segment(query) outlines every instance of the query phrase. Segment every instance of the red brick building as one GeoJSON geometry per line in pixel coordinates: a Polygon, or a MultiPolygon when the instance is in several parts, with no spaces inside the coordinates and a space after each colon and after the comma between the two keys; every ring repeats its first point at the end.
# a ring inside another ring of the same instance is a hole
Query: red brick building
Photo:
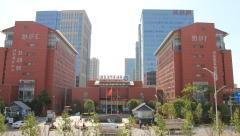
{"type": "Polygon", "coordinates": [[[46,89],[52,100],[52,107],[56,109],[61,109],[64,104],[64,95],[66,90],[71,88],[75,86],[74,70],[75,64],[75,58],[77,51],[73,47],[60,32],[49,28],[45,26],[35,22],[29,21],[17,21],[14,27],[9,28],[2,31],[6,36],[5,43],[5,47],[0,49],[0,94],[8,104],[14,100],[31,101],[35,97],[39,95],[41,91],[46,89]]]}
{"type": "MultiPolygon", "coordinates": [[[[227,33],[215,28],[214,24],[210,23],[194,23],[194,24],[181,28],[170,33],[168,35],[157,50],[155,54],[157,59],[157,70],[156,77],[157,81],[156,86],[157,90],[162,90],[167,98],[168,101],[172,101],[177,97],[181,95],[181,92],[186,84],[190,83],[193,84],[205,86],[213,86],[213,76],[207,71],[202,68],[206,68],[214,72],[213,65],[216,64],[218,78],[216,84],[218,90],[220,88],[225,85],[229,88],[224,91],[229,91],[234,87],[232,65],[231,50],[225,49],[224,38],[227,34],[227,33]]],[[[222,98],[220,93],[218,97],[222,98]]]]}
{"type": "Polygon", "coordinates": [[[144,88],[142,82],[143,81],[134,81],[114,80],[100,80],[98,81],[89,81],[87,87],[85,88],[74,88],[72,91],[72,100],[76,100],[80,101],[83,105],[85,99],[91,99],[96,102],[98,110],[105,113],[106,111],[106,104],[108,109],[108,113],[112,112],[115,113],[118,111],[121,112],[125,112],[123,111],[127,110],[126,104],[128,100],[135,98],[143,101],[148,102],[151,100],[156,100],[155,93],[156,95],[156,89],[154,88],[144,88]]]}

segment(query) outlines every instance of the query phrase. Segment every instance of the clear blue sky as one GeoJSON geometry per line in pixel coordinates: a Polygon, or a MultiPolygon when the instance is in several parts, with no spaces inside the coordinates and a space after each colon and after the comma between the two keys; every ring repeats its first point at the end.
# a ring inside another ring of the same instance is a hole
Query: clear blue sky
{"type": "MultiPolygon", "coordinates": [[[[230,34],[225,39],[226,48],[231,49],[232,53],[234,74],[234,82],[240,85],[240,43],[240,33],[239,29],[240,19],[239,12],[240,14],[240,1],[236,0],[6,0],[1,2],[0,23],[0,30],[13,26],[15,21],[35,20],[35,12],[39,10],[79,10],[83,9],[86,10],[92,24],[92,45],[91,56],[100,58],[100,74],[119,75],[124,75],[124,58],[129,57],[135,57],[135,43],[137,39],[137,27],[140,21],[141,11],[143,9],[190,9],[194,11],[195,22],[209,22],[214,23],[217,28],[230,34]]],[[[4,35],[0,34],[0,47],[3,46],[4,35]]]]}

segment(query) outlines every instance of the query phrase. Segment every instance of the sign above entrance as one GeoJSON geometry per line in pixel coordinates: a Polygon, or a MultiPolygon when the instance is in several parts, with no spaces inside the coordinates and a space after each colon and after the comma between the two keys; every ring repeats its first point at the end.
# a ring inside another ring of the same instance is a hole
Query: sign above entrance
{"type": "Polygon", "coordinates": [[[128,76],[116,75],[101,75],[100,78],[100,80],[123,80],[128,81],[128,76]]]}

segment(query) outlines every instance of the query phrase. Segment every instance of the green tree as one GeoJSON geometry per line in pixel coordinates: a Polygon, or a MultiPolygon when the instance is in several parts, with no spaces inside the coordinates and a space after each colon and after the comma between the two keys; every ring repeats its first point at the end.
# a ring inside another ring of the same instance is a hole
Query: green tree
{"type": "Polygon", "coordinates": [[[4,110],[5,106],[4,99],[3,101],[2,97],[0,97],[0,112],[2,113],[4,110]]]}
{"type": "Polygon", "coordinates": [[[39,94],[38,99],[41,105],[42,109],[42,113],[46,111],[46,107],[49,103],[50,105],[51,100],[46,90],[42,90],[44,91],[41,91],[40,96],[39,94]]]}
{"type": "Polygon", "coordinates": [[[215,117],[213,109],[213,106],[211,106],[208,112],[209,117],[212,121],[216,118],[215,117]]]}
{"type": "Polygon", "coordinates": [[[20,129],[22,133],[22,135],[27,136],[38,136],[40,134],[40,130],[37,124],[37,122],[35,116],[33,112],[31,112],[25,117],[24,122],[24,123],[20,128],[20,129]]]}
{"type": "Polygon", "coordinates": [[[101,129],[100,121],[96,113],[94,113],[94,114],[91,118],[93,119],[94,123],[94,129],[96,136],[100,135],[101,129]]]}
{"type": "Polygon", "coordinates": [[[166,128],[166,124],[162,116],[158,113],[157,114],[156,112],[155,117],[156,126],[153,126],[154,131],[155,129],[155,134],[159,135],[160,136],[164,136],[166,131],[167,131],[166,128]]]}
{"type": "Polygon", "coordinates": [[[198,103],[198,104],[194,113],[195,113],[196,116],[199,123],[201,122],[201,120],[203,112],[202,104],[200,103],[198,103]]]}
{"type": "Polygon", "coordinates": [[[129,109],[129,111],[133,111],[131,110],[133,109],[139,105],[140,103],[140,101],[136,99],[130,99],[127,103],[127,105],[129,109]]]}
{"type": "Polygon", "coordinates": [[[61,133],[65,136],[69,136],[68,135],[70,136],[73,135],[73,130],[71,125],[71,121],[69,117],[70,117],[68,113],[69,112],[63,112],[61,116],[62,118],[62,119],[59,123],[59,128],[58,129],[60,132],[61,133]]]}
{"type": "Polygon", "coordinates": [[[131,130],[133,129],[131,128],[135,125],[136,121],[134,117],[130,115],[128,118],[128,123],[126,125],[127,133],[131,136],[132,134],[131,130]]]}
{"type": "Polygon", "coordinates": [[[156,105],[157,101],[153,100],[149,100],[151,101],[148,101],[147,105],[153,109],[156,109],[156,105]]]}
{"type": "Polygon", "coordinates": [[[84,107],[85,111],[87,111],[90,115],[90,112],[94,112],[95,110],[95,108],[94,101],[90,99],[86,99],[84,102],[84,107]]]}
{"type": "Polygon", "coordinates": [[[225,122],[227,122],[231,119],[229,118],[230,116],[230,111],[228,107],[230,107],[226,104],[222,104],[218,106],[220,112],[222,116],[222,120],[225,122]]]}
{"type": "Polygon", "coordinates": [[[197,91],[198,89],[199,88],[195,85],[193,85],[189,83],[187,84],[186,84],[183,90],[184,91],[182,91],[184,96],[182,96],[192,100],[192,97],[193,93],[197,91]]]}
{"type": "Polygon", "coordinates": [[[4,133],[7,129],[7,124],[5,124],[5,120],[4,116],[0,113],[0,135],[4,134],[4,133]]]}
{"type": "Polygon", "coordinates": [[[184,106],[184,100],[181,98],[177,98],[177,99],[174,103],[175,113],[176,111],[176,117],[181,118],[183,117],[182,112],[182,110],[184,106]]]}
{"type": "Polygon", "coordinates": [[[166,103],[162,105],[162,109],[161,109],[163,114],[170,118],[174,118],[176,115],[176,113],[175,108],[173,103],[166,103]]]}
{"type": "Polygon", "coordinates": [[[217,113],[218,117],[218,125],[215,118],[214,119],[213,123],[213,127],[216,132],[219,136],[223,133],[225,126],[225,125],[221,119],[221,117],[220,112],[217,113]]]}
{"type": "Polygon", "coordinates": [[[51,102],[51,100],[46,90],[43,90],[30,104],[29,102],[29,105],[37,115],[42,115],[46,114],[46,108],[51,102]]]}
{"type": "Polygon", "coordinates": [[[234,127],[235,132],[236,132],[240,133],[240,108],[238,108],[240,107],[236,108],[234,112],[232,117],[231,118],[231,123],[234,127]]]}
{"type": "Polygon", "coordinates": [[[185,115],[184,123],[183,124],[182,129],[183,133],[187,136],[189,136],[193,135],[193,116],[191,111],[187,111],[185,115]]]}
{"type": "Polygon", "coordinates": [[[72,112],[75,113],[80,112],[80,107],[81,109],[80,105],[81,107],[80,103],[81,104],[79,100],[73,100],[71,106],[73,110],[72,112]]]}
{"type": "Polygon", "coordinates": [[[162,111],[161,110],[161,106],[162,106],[161,102],[156,102],[155,107],[157,113],[161,113],[162,111]]]}

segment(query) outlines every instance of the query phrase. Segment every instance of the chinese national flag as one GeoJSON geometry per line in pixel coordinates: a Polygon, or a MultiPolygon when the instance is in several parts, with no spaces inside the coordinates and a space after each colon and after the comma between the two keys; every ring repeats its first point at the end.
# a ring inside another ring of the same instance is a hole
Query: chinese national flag
{"type": "Polygon", "coordinates": [[[111,88],[107,90],[107,96],[112,96],[112,88],[111,88]]]}

